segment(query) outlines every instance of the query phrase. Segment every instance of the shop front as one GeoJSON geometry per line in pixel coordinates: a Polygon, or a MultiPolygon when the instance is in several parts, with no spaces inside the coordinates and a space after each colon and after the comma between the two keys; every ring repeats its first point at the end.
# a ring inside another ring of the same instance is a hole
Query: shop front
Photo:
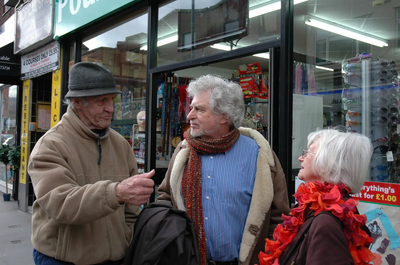
{"type": "MultiPolygon", "coordinates": [[[[68,71],[74,63],[83,61],[103,63],[112,73],[122,94],[115,99],[112,127],[126,138],[137,158],[140,173],[156,169],[155,181],[157,185],[162,181],[172,153],[188,124],[186,118],[190,101],[185,94],[185,89],[190,80],[205,74],[215,74],[238,83],[242,86],[246,107],[246,116],[243,125],[259,130],[270,143],[279,158],[286,175],[290,197],[294,193],[296,176],[301,166],[298,158],[307,147],[307,134],[320,128],[336,127],[344,131],[362,133],[370,138],[375,148],[371,164],[371,171],[362,193],[356,195],[369,207],[359,207],[362,211],[371,215],[371,226],[380,227],[382,235],[376,239],[373,250],[382,254],[382,260],[390,264],[398,248],[394,243],[387,248],[379,248],[382,243],[395,242],[397,234],[393,234],[387,219],[378,218],[372,211],[378,209],[387,215],[391,224],[396,225],[390,217],[398,213],[398,202],[400,171],[398,111],[400,105],[397,66],[400,62],[400,9],[394,1],[341,1],[319,0],[273,1],[257,0],[191,1],[161,1],[120,1],[116,3],[88,1],[74,1],[55,2],[54,36],[61,45],[61,67],[59,96],[62,100],[67,91],[68,71]]],[[[60,115],[66,111],[61,107],[60,115]]]]}
{"type": "MultiPolygon", "coordinates": [[[[269,140],[273,141],[275,129],[275,147],[278,151],[278,144],[283,144],[288,137],[280,139],[276,137],[279,127],[284,125],[277,119],[273,122],[272,106],[280,104],[278,98],[284,99],[286,91],[279,92],[279,83],[282,31],[281,12],[272,13],[253,7],[258,4],[248,0],[228,0],[209,3],[201,1],[176,1],[160,2],[156,5],[150,5],[145,1],[135,1],[112,14],[85,25],[76,24],[74,28],[65,29],[72,18],[78,22],[91,7],[79,8],[75,16],[71,16],[71,11],[66,4],[55,6],[61,19],[56,17],[55,34],[64,48],[62,52],[63,66],[68,70],[75,62],[100,62],[114,74],[118,89],[123,93],[115,99],[112,128],[124,136],[131,145],[137,159],[140,173],[156,169],[155,181],[157,185],[161,183],[174,149],[183,138],[183,132],[188,127],[187,116],[190,102],[186,95],[186,87],[191,80],[205,74],[214,74],[239,83],[242,87],[246,104],[245,126],[257,129],[269,140]],[[273,88],[276,94],[272,100],[273,88]]],[[[65,79],[61,85],[65,95],[67,85],[65,79]]]]}

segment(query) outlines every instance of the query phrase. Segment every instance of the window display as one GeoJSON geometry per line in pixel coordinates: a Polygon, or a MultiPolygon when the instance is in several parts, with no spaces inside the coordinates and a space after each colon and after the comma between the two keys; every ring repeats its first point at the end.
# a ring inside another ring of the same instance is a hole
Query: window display
{"type": "Polygon", "coordinates": [[[371,167],[370,180],[374,181],[396,183],[400,183],[400,172],[399,163],[400,153],[397,149],[399,141],[400,128],[398,122],[399,92],[399,87],[398,76],[396,68],[396,63],[392,60],[380,58],[375,58],[370,54],[365,53],[349,59],[343,66],[344,74],[344,87],[342,95],[343,109],[346,114],[346,127],[348,130],[365,134],[370,137],[374,146],[374,152],[371,161],[371,167]]]}

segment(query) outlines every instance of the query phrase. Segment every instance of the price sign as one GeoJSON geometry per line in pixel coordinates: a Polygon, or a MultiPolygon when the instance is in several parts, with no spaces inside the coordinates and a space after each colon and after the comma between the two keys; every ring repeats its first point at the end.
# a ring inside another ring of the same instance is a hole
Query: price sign
{"type": "Polygon", "coordinates": [[[400,184],[387,183],[379,182],[374,182],[366,181],[361,191],[357,194],[353,195],[353,197],[358,198],[360,201],[377,203],[382,204],[400,206],[400,184]]]}

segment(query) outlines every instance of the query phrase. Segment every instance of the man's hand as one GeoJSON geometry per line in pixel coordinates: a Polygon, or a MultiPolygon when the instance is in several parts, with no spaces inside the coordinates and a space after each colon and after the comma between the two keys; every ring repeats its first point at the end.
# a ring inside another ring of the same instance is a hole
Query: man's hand
{"type": "Polygon", "coordinates": [[[151,178],[155,173],[154,169],[147,173],[136,175],[124,180],[116,186],[116,193],[118,202],[123,202],[139,206],[147,202],[153,191],[154,182],[151,178]]]}

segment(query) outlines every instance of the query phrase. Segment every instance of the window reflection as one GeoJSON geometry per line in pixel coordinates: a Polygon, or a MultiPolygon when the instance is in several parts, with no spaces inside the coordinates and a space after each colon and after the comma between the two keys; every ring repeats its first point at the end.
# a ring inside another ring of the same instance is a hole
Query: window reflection
{"type": "MultiPolygon", "coordinates": [[[[101,33],[95,36],[91,36],[83,40],[81,62],[94,62],[101,63],[113,73],[117,87],[122,93],[116,96],[114,100],[114,115],[111,127],[122,135],[130,143],[135,154],[139,165],[139,172],[143,172],[144,168],[144,147],[145,139],[144,134],[141,135],[140,144],[133,144],[138,135],[136,128],[138,123],[137,114],[145,109],[147,68],[147,49],[140,49],[147,44],[147,28],[148,14],[142,14],[136,17],[131,14],[127,21],[101,33]]],[[[69,63],[72,67],[73,60],[69,63]]]]}
{"type": "MultiPolygon", "coordinates": [[[[205,1],[201,0],[185,1],[174,1],[163,6],[159,10],[158,37],[158,66],[166,65],[197,58],[207,56],[264,42],[274,41],[280,39],[280,1],[256,0],[241,0],[205,1]]],[[[307,1],[305,0],[295,1],[295,4],[307,1]]]]}
{"type": "Polygon", "coordinates": [[[340,126],[344,131],[361,133],[371,138],[375,149],[371,162],[371,171],[368,180],[393,183],[400,183],[400,175],[395,168],[400,153],[397,148],[399,133],[399,75],[397,69],[400,59],[395,36],[398,36],[398,26],[390,21],[398,21],[398,6],[393,1],[371,2],[350,0],[341,4],[327,0],[310,0],[300,5],[295,5],[294,42],[295,54],[302,55],[297,57],[293,70],[294,116],[293,133],[297,134],[293,143],[293,169],[300,168],[297,159],[300,150],[306,148],[306,136],[317,129],[317,124],[310,125],[310,116],[315,117],[314,121],[320,120],[318,127],[335,127],[340,126]],[[310,107],[308,116],[299,115],[299,109],[303,107],[298,100],[299,96],[304,101],[308,100],[321,101],[319,106],[310,107]],[[382,139],[389,139],[382,146],[382,139]],[[310,76],[310,69],[314,71],[310,76]]]}

